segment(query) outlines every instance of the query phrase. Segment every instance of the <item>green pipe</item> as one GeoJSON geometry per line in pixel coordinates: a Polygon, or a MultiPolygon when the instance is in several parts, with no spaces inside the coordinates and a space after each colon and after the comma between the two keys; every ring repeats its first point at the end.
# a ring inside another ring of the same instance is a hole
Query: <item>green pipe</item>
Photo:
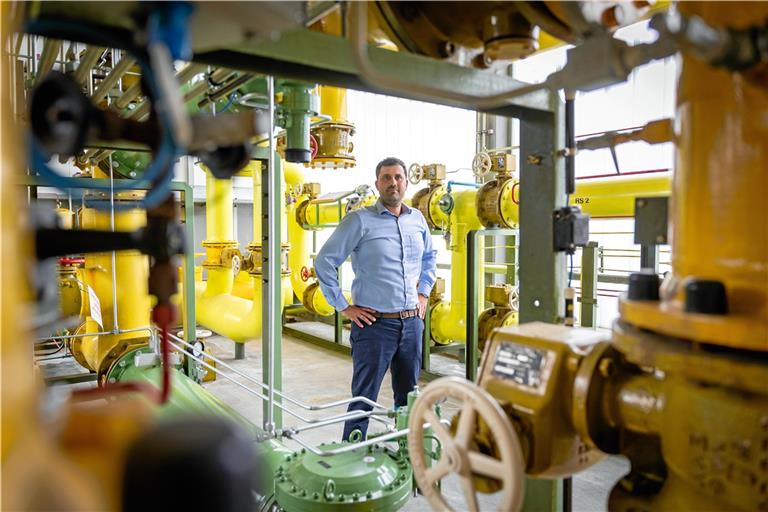
{"type": "MultiPolygon", "coordinates": [[[[256,491],[260,494],[269,497],[274,496],[275,490],[274,476],[278,468],[293,451],[283,445],[276,439],[267,437],[264,431],[188,377],[176,368],[171,368],[171,392],[168,402],[157,408],[157,417],[159,421],[186,416],[216,416],[234,421],[253,436],[256,450],[262,469],[256,491]]],[[[126,353],[112,368],[107,375],[109,382],[131,382],[144,383],[160,389],[162,378],[162,367],[158,365],[136,367],[135,362],[136,353],[150,353],[148,346],[126,353]]]]}

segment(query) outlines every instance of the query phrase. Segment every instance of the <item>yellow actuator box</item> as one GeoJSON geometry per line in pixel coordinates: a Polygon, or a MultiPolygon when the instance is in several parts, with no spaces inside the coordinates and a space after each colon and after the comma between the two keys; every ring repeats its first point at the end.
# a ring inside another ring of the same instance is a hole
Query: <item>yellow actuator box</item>
{"type": "Polygon", "coordinates": [[[599,461],[605,455],[587,446],[574,427],[571,412],[574,406],[572,392],[579,368],[593,349],[606,340],[606,335],[590,329],[579,329],[536,322],[517,326],[506,327],[493,331],[483,354],[478,384],[498,400],[512,421],[519,436],[527,465],[525,473],[538,477],[555,477],[572,474],[599,461]]]}

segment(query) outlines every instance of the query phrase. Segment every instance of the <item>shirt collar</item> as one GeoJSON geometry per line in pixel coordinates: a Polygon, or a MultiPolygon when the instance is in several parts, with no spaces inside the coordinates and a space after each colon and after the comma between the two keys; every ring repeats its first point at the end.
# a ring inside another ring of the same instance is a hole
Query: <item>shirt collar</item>
{"type": "MultiPolygon", "coordinates": [[[[385,212],[392,214],[383,204],[380,198],[376,202],[374,206],[376,211],[379,215],[385,212]]],[[[412,209],[402,202],[402,209],[401,214],[410,214],[412,209]]]]}

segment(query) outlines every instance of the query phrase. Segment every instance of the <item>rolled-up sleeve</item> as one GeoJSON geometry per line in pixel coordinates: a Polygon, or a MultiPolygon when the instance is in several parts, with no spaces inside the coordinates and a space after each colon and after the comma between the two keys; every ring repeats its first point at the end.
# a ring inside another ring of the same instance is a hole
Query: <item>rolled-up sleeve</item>
{"type": "Polygon", "coordinates": [[[436,280],[436,267],[437,251],[433,248],[432,237],[426,222],[423,222],[424,228],[423,232],[424,240],[424,251],[422,256],[421,269],[417,290],[420,295],[429,296],[436,280]]]}
{"type": "Polygon", "coordinates": [[[363,231],[362,221],[357,214],[352,213],[345,217],[321,249],[315,259],[315,272],[319,282],[321,290],[328,303],[338,311],[342,311],[348,307],[349,303],[344,296],[338,281],[337,270],[357,246],[362,237],[363,231]]]}

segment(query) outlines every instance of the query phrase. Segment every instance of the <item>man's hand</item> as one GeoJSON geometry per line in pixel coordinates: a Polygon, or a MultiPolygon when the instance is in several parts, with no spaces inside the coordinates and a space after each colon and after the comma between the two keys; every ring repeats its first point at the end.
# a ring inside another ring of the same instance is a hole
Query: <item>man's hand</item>
{"type": "Polygon", "coordinates": [[[417,311],[420,318],[423,319],[425,318],[426,310],[428,303],[428,297],[421,294],[419,294],[418,297],[417,311]]]}
{"type": "Polygon", "coordinates": [[[376,317],[374,316],[375,310],[365,307],[360,307],[351,305],[340,312],[344,317],[348,318],[361,328],[364,328],[363,322],[369,325],[376,321],[376,317]]]}

